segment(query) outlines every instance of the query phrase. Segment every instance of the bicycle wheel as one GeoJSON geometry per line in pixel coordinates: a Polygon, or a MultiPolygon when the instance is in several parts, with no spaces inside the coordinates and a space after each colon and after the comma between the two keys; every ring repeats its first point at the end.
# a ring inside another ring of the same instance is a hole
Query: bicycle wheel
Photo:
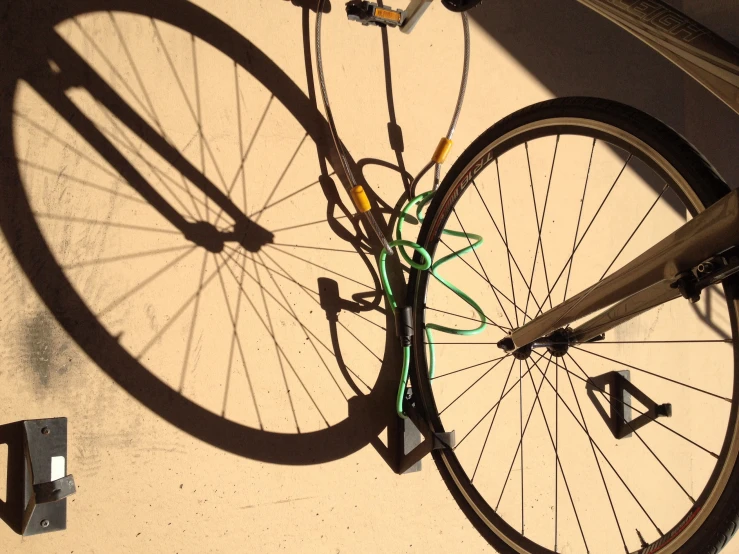
{"type": "MultiPolygon", "coordinates": [[[[736,279],[705,291],[701,305],[678,300],[646,313],[608,332],[604,340],[570,347],[561,357],[535,349],[528,359],[515,359],[495,345],[509,331],[613,272],[724,195],[729,189],[712,168],[685,140],[663,124],[632,108],[604,100],[572,98],[549,101],[521,110],[491,127],[463,153],[436,194],[421,229],[420,242],[436,258],[470,245],[466,239],[441,234],[447,229],[482,235],[486,240],[480,248],[444,266],[440,272],[478,302],[488,317],[487,329],[474,338],[435,334],[436,375],[430,380],[428,344],[418,339],[414,346],[413,390],[433,431],[456,431],[456,446],[433,453],[438,467],[453,496],[478,530],[500,551],[520,553],[579,552],[675,553],[718,552],[733,534],[739,510],[734,492],[739,484],[736,361],[735,343],[737,324],[736,279]]],[[[410,281],[409,300],[415,307],[415,337],[423,337],[427,322],[459,327],[476,318],[474,310],[425,272],[414,272],[410,281]]]]}
{"type": "MultiPolygon", "coordinates": [[[[392,383],[374,387],[382,368],[392,368],[393,353],[385,351],[385,316],[374,308],[380,301],[379,281],[358,225],[344,206],[332,171],[326,124],[307,96],[276,64],[232,28],[189,1],[82,0],[51,6],[19,5],[10,11],[10,29],[26,29],[19,41],[6,34],[8,49],[22,43],[24,50],[10,60],[0,82],[3,200],[0,210],[0,225],[19,264],[50,311],[85,354],[134,397],[175,426],[212,445],[243,456],[280,464],[310,464],[341,458],[367,445],[386,425],[387,418],[369,417],[378,401],[392,398],[392,383]]],[[[54,330],[44,309],[33,319],[37,335],[54,330]]],[[[73,360],[58,360],[57,349],[51,348],[50,368],[74,366],[73,360]]]]}

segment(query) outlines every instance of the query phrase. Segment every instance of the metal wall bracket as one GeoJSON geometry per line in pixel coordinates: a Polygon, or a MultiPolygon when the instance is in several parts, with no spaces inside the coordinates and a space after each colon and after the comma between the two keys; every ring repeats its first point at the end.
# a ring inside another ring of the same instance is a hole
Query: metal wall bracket
{"type": "Polygon", "coordinates": [[[67,465],[67,418],[52,418],[46,419],[22,421],[1,426],[3,430],[2,438],[8,445],[9,460],[8,467],[8,497],[3,512],[17,510],[15,514],[3,513],[3,518],[16,531],[24,536],[28,536],[66,529],[66,521],[67,497],[76,492],[74,478],[66,473],[67,465]],[[18,491],[17,499],[11,499],[10,490],[18,491]]]}
{"type": "Polygon", "coordinates": [[[623,371],[614,371],[598,376],[590,378],[586,386],[588,396],[616,439],[630,438],[633,433],[660,417],[672,417],[672,403],[658,404],[632,383],[630,371],[623,371]],[[636,409],[638,414],[635,418],[632,412],[635,399],[646,409],[642,410],[636,409]],[[607,413],[602,404],[601,399],[608,403],[611,413],[607,413]]]}
{"type": "Polygon", "coordinates": [[[455,447],[455,431],[439,433],[430,430],[425,420],[420,413],[414,398],[412,390],[409,386],[406,391],[406,398],[404,404],[404,410],[408,418],[401,421],[399,433],[399,460],[397,466],[397,474],[413,473],[422,470],[421,460],[434,450],[455,447]]]}

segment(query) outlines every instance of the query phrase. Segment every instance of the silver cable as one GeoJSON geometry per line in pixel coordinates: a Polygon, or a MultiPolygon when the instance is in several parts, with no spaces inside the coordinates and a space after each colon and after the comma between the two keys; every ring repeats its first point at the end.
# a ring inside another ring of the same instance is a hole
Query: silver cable
{"type": "Polygon", "coordinates": [[[321,25],[323,9],[325,0],[318,0],[315,33],[316,56],[318,76],[320,88],[329,127],[335,147],[341,162],[343,170],[352,187],[357,185],[354,175],[350,169],[346,155],[338,136],[329,102],[323,69],[321,47],[321,25]]]}
{"type": "Polygon", "coordinates": [[[434,164],[434,161],[429,161],[423,168],[416,176],[411,183],[410,189],[411,197],[409,200],[412,200],[416,193],[416,188],[417,184],[434,164]]]}
{"type": "Polygon", "coordinates": [[[433,186],[433,190],[437,190],[439,186],[441,178],[441,164],[436,163],[438,164],[435,164],[434,179],[433,186]]]}
{"type": "Polygon", "coordinates": [[[466,91],[469,70],[470,58],[470,35],[468,18],[466,12],[462,12],[462,18],[464,34],[464,60],[463,73],[457,102],[453,116],[446,138],[451,139],[455,131],[460,115],[466,91]]]}
{"type": "MultiPolygon", "coordinates": [[[[321,27],[323,7],[325,0],[318,0],[315,35],[316,55],[317,66],[320,88],[330,132],[345,175],[350,184],[352,191],[358,186],[354,175],[349,166],[347,155],[339,138],[338,135],[329,102],[323,69],[321,46],[321,27]]],[[[394,252],[375,218],[369,210],[361,213],[369,226],[373,231],[382,245],[389,255],[393,255],[394,252]]]]}
{"type": "MultiPolygon", "coordinates": [[[[464,55],[463,72],[457,101],[450,126],[446,136],[447,139],[451,140],[455,131],[460,115],[466,91],[469,71],[470,57],[470,35],[468,17],[466,12],[462,12],[462,17],[464,36],[464,55]]],[[[441,178],[441,164],[435,164],[433,191],[438,188],[441,178]]]]}
{"type": "MultiPolygon", "coordinates": [[[[344,172],[351,186],[355,187],[357,183],[351,170],[342,144],[339,139],[329,102],[323,69],[321,45],[321,27],[323,8],[325,0],[318,0],[316,20],[315,39],[317,69],[319,84],[331,135],[344,172]]],[[[464,37],[464,60],[462,77],[456,105],[446,138],[451,140],[455,131],[460,115],[466,91],[469,71],[470,57],[470,39],[469,22],[466,12],[462,12],[462,17],[464,37]]],[[[431,162],[424,167],[414,179],[411,186],[411,190],[415,195],[415,187],[417,183],[429,169],[431,165],[435,165],[433,191],[439,187],[441,169],[440,164],[435,164],[431,162]]]]}

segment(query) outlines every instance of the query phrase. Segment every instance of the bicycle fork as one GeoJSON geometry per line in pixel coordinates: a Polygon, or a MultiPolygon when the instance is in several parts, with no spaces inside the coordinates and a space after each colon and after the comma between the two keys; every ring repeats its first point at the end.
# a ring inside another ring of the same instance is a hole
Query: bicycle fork
{"type": "Polygon", "coordinates": [[[611,275],[515,330],[497,345],[510,353],[545,344],[547,337],[564,332],[568,345],[587,342],[646,311],[681,296],[695,302],[699,300],[701,291],[709,286],[716,284],[739,272],[739,190],[734,190],[611,275]],[[568,325],[604,308],[609,309],[571,330],[568,325]]]}

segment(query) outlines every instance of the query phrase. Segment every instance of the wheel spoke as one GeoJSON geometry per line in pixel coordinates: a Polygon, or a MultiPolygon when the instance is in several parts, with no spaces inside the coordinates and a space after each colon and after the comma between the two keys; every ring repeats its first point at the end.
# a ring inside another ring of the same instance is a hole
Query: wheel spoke
{"type": "Polygon", "coordinates": [[[130,183],[120,175],[97,161],[72,145],[65,142],[59,138],[56,133],[50,130],[31,119],[28,115],[15,110],[14,117],[46,136],[50,140],[61,146],[64,150],[73,154],[93,167],[114,180],[124,185],[130,186],[130,183]]]}
{"type": "MultiPolygon", "coordinates": [[[[479,318],[474,318],[451,312],[430,307],[427,305],[424,309],[453,316],[477,322],[479,323],[479,318]]],[[[498,326],[495,323],[486,316],[486,322],[494,326],[498,326]]],[[[434,344],[440,344],[442,343],[436,342],[434,344]]]]}
{"type": "MultiPolygon", "coordinates": [[[[519,452],[522,447],[522,443],[534,410],[536,403],[532,400],[532,404],[527,415],[526,422],[523,428],[517,447],[510,464],[506,477],[503,482],[504,483],[495,508],[496,513],[498,510],[513,468],[518,457],[519,452]]],[[[538,387],[535,387],[535,395],[538,396],[545,380],[542,377],[538,387]]],[[[544,371],[544,375],[548,371],[551,360],[548,360],[547,365],[544,371]]],[[[502,390],[501,397],[497,404],[499,405],[503,397],[502,390]]],[[[529,366],[529,376],[531,369],[529,366]]]]}
{"type": "Polygon", "coordinates": [[[154,107],[150,96],[141,76],[137,66],[132,56],[118,24],[113,13],[114,12],[107,12],[118,40],[130,66],[144,98],[150,110],[149,114],[159,129],[162,134],[166,138],[164,131],[157,113],[154,107]]]}
{"type": "Polygon", "coordinates": [[[116,133],[116,136],[102,129],[100,131],[111,143],[121,147],[127,151],[129,155],[134,157],[139,160],[154,174],[161,185],[177,202],[188,215],[194,220],[203,217],[197,205],[205,206],[206,202],[194,196],[183,174],[180,171],[180,176],[182,183],[178,183],[177,180],[149,160],[141,153],[141,149],[136,147],[110,113],[98,102],[100,109],[116,133]],[[193,215],[178,196],[165,181],[176,187],[187,194],[191,201],[198,218],[193,215]]]}
{"type": "MultiPolygon", "coordinates": [[[[305,394],[306,394],[323,421],[327,428],[331,426],[322,411],[292,362],[289,359],[283,348],[280,346],[278,353],[278,359],[280,354],[287,363],[292,373],[297,380],[305,394]]],[[[250,257],[253,263],[256,277],[263,297],[269,324],[272,328],[272,322],[270,312],[265,295],[266,289],[261,282],[259,269],[254,259],[250,257]]],[[[277,302],[273,295],[269,295],[278,305],[284,309],[282,305],[277,302]]],[[[276,334],[272,335],[277,345],[276,334]]],[[[296,321],[300,324],[302,323],[295,317],[296,321]]],[[[301,328],[306,331],[305,327],[301,325],[301,328]]],[[[288,397],[290,394],[290,390],[288,390],[288,397]]],[[[288,308],[288,313],[291,313],[288,308]]]]}
{"type": "MultiPolygon", "coordinates": [[[[497,287],[493,287],[492,283],[475,249],[471,250],[483,273],[485,280],[489,285],[509,325],[512,329],[512,322],[509,317],[498,296],[497,287]]],[[[473,244],[462,223],[460,218],[455,209],[452,210],[462,230],[466,237],[470,247],[472,248],[473,244]]],[[[514,303],[510,299],[509,302],[514,303]]]]}
{"type": "MultiPolygon", "coordinates": [[[[631,489],[626,483],[609,459],[589,433],[584,416],[582,424],[578,419],[566,401],[562,398],[560,394],[556,393],[562,406],[564,406],[573,418],[580,428],[586,435],[588,439],[617,477],[629,493],[658,531],[662,536],[662,533],[656,525],[651,517],[646,511],[641,503],[631,489]]],[[[545,379],[554,392],[555,388],[545,376],[545,379]]],[[[541,374],[542,372],[538,365],[537,361],[531,361],[535,365],[541,374]]],[[[579,402],[575,394],[576,401],[579,407],[579,402]]],[[[539,361],[545,356],[540,356],[539,361]]]]}
{"type": "MultiPolygon", "coordinates": [[[[668,187],[665,183],[662,190],[635,228],[601,276],[598,280],[596,285],[588,290],[585,294],[562,315],[560,319],[565,316],[589,296],[592,292],[596,290],[603,281],[604,278],[631,240],[657,204],[668,187]]],[[[629,319],[625,316],[620,319],[629,319]]]]}
{"type": "Polygon", "coordinates": [[[477,379],[467,388],[461,393],[449,404],[443,409],[439,413],[439,415],[443,414],[447,409],[453,405],[464,395],[482,379],[487,375],[505,359],[510,356],[507,355],[497,360],[482,376],[477,379]]]}
{"type": "MultiPolygon", "coordinates": [[[[626,169],[632,157],[630,153],[623,166],[601,202],[599,206],[576,245],[572,253],[568,259],[549,290],[544,300],[545,303],[550,297],[554,289],[569,265],[572,261],[574,255],[582,243],[583,241],[610,195],[626,169]]],[[[543,310],[543,304],[541,305],[535,317],[541,314],[543,310]]]]}
{"type": "MultiPolygon", "coordinates": [[[[264,263],[251,258],[254,265],[260,265],[271,275],[276,275],[286,279],[302,288],[306,293],[311,291],[293,279],[287,277],[281,273],[265,265],[264,263]]],[[[238,253],[235,249],[233,253],[225,252],[225,256],[239,268],[244,270],[247,277],[249,277],[255,285],[260,286],[259,281],[246,269],[245,265],[240,264],[232,255],[238,253]]],[[[302,326],[290,308],[284,305],[268,290],[262,287],[263,292],[274,302],[292,317],[302,326]]],[[[305,329],[317,343],[324,347],[328,352],[335,356],[333,350],[327,345],[314,333],[306,327],[305,329]]],[[[234,279],[237,279],[236,275],[231,268],[227,265],[234,279]]],[[[242,289],[242,293],[249,300],[245,290],[242,289]]]]}
{"type": "MultiPolygon", "coordinates": [[[[274,201],[266,205],[261,211],[262,213],[267,211],[272,208],[286,201],[295,196],[304,192],[309,189],[314,187],[320,183],[320,181],[314,181],[305,186],[274,201]]],[[[253,215],[260,212],[255,212],[247,216],[251,219],[253,215]]],[[[329,177],[335,175],[333,172],[328,175],[329,177]]]]}
{"type": "MultiPolygon", "coordinates": [[[[516,297],[511,265],[512,255],[510,251],[508,241],[506,219],[503,204],[502,190],[500,180],[499,170],[498,172],[498,186],[500,195],[503,224],[503,234],[501,234],[493,216],[478,188],[476,183],[473,179],[472,183],[496,230],[501,238],[506,249],[507,260],[511,287],[512,302],[514,306],[514,315],[516,322],[516,326],[519,326],[519,319],[516,301],[516,297]]],[[[496,158],[496,171],[498,167],[498,162],[496,158]]]]}
{"type": "MultiPolygon", "coordinates": [[[[34,217],[68,222],[73,223],[82,223],[88,225],[104,226],[114,228],[119,228],[140,231],[146,231],[156,233],[181,235],[181,232],[177,230],[143,226],[102,220],[98,220],[60,215],[42,212],[33,212],[34,217]]],[[[192,246],[193,250],[196,247],[192,246]]]]}
{"type": "MultiPolygon", "coordinates": [[[[239,87],[237,67],[235,63],[236,85],[236,91],[237,97],[236,102],[239,125],[239,146],[241,157],[239,167],[230,184],[227,190],[228,197],[235,187],[239,177],[241,177],[242,191],[244,198],[244,213],[248,213],[248,206],[246,186],[246,174],[245,165],[252,148],[265,120],[274,99],[274,94],[270,94],[269,98],[257,125],[245,150],[244,151],[243,145],[241,116],[241,104],[244,103],[243,96],[239,87]]],[[[220,210],[216,220],[220,219],[223,210],[220,210]]],[[[271,206],[265,206],[265,210],[271,206]]]]}
{"type": "MultiPolygon", "coordinates": [[[[243,214],[249,213],[246,183],[246,174],[244,166],[248,153],[244,153],[242,124],[241,101],[241,93],[238,75],[238,64],[234,59],[235,104],[237,113],[237,129],[239,148],[240,159],[239,168],[236,175],[240,174],[242,187],[243,203],[243,214]]],[[[230,199],[231,191],[235,186],[236,178],[225,192],[230,199]]],[[[252,137],[250,148],[255,138],[256,132],[252,137]]],[[[263,120],[266,114],[266,109],[261,119],[263,120]]],[[[270,95],[270,104],[273,95],[270,95]]]]}
{"type": "MultiPolygon", "coordinates": [[[[524,312],[520,308],[515,306],[512,300],[493,284],[482,274],[461,256],[457,254],[456,257],[461,261],[490,286],[499,302],[498,294],[505,299],[519,311],[524,312]]],[[[443,239],[440,239],[440,243],[444,245],[449,251],[456,254],[456,251],[449,246],[443,239]]],[[[494,325],[503,330],[511,330],[511,327],[506,327],[489,320],[494,325]]]]}
{"type": "MultiPolygon", "coordinates": [[[[719,455],[695,442],[684,435],[660,422],[657,418],[653,417],[647,412],[641,410],[627,402],[611,394],[600,387],[587,374],[577,361],[568,352],[568,356],[575,364],[585,376],[585,378],[573,373],[573,376],[595,387],[603,395],[607,395],[609,399],[618,401],[623,407],[627,407],[635,411],[641,415],[645,415],[649,420],[655,423],[703,451],[717,459],[719,455]]],[[[570,373],[566,368],[565,372],[570,373]]]]}
{"type": "MultiPolygon", "coordinates": [[[[201,269],[198,287],[196,292],[193,313],[189,329],[187,342],[186,343],[179,387],[178,391],[181,395],[183,393],[190,353],[192,348],[192,343],[195,332],[197,318],[199,311],[200,300],[202,295],[205,272],[209,255],[209,251],[205,251],[203,258],[203,263],[201,269]]],[[[220,272],[216,272],[218,273],[220,277],[220,272]]]]}
{"type": "MultiPolygon", "coordinates": [[[[271,315],[267,302],[267,298],[265,292],[265,288],[262,284],[257,265],[253,263],[254,267],[255,276],[262,299],[262,303],[265,310],[266,322],[265,328],[272,339],[274,344],[276,357],[281,370],[282,378],[295,425],[297,433],[300,433],[301,431],[290,386],[287,380],[287,374],[283,362],[282,349],[277,340],[271,315]]],[[[252,305],[253,308],[256,314],[256,308],[252,305]]],[[[285,358],[291,366],[286,356],[285,358]]]]}
{"type": "MultiPolygon", "coordinates": [[[[500,397],[498,400],[498,405],[493,416],[484,442],[474,470],[470,481],[473,482],[481,461],[484,452],[488,442],[492,429],[494,423],[497,416],[499,406],[506,388],[511,376],[513,368],[515,364],[515,358],[512,363],[505,381],[501,389],[500,397]]],[[[515,462],[515,456],[514,459],[515,462]]]]}
{"type": "MultiPolygon", "coordinates": [[[[337,325],[346,331],[353,338],[371,355],[376,359],[382,363],[382,360],[370,347],[346,327],[341,321],[337,321],[337,325]]],[[[274,273],[300,286],[306,293],[311,290],[285,275],[286,271],[280,264],[265,252],[263,252],[264,256],[277,266],[283,273],[275,272],[274,273]]],[[[336,353],[322,343],[314,333],[310,334],[333,355],[338,359],[336,353]]],[[[275,271],[253,258],[252,259],[254,264],[261,265],[269,272],[275,271]]],[[[265,291],[273,300],[280,305],[275,297],[265,290],[265,291]]],[[[349,313],[367,321],[358,314],[349,311],[349,313]]],[[[320,300],[313,298],[313,299],[320,307],[320,300]]],[[[385,331],[385,328],[378,326],[381,330],[385,331]]],[[[367,388],[371,390],[371,388],[363,382],[367,388]]],[[[350,371],[349,366],[343,365],[350,371]]],[[[355,376],[359,377],[352,371],[355,376]]],[[[290,311],[283,307],[286,311],[290,311]]],[[[246,274],[251,277],[249,273],[246,274]]],[[[313,293],[317,295],[319,293],[313,293]]]]}
{"type": "MultiPolygon", "coordinates": [[[[169,144],[174,144],[166,132],[162,124],[141,76],[132,56],[118,24],[112,12],[109,12],[109,16],[123,50],[150,110],[148,114],[153,120],[162,136],[169,144]]],[[[198,215],[198,219],[203,218],[195,202],[195,198],[184,176],[180,174],[182,180],[183,188],[188,195],[191,201],[196,214],[198,215]]],[[[128,138],[122,131],[107,111],[103,109],[102,111],[117,130],[121,136],[125,138],[135,152],[136,150],[128,138]]],[[[169,54],[159,36],[159,40],[163,47],[166,56],[169,54]]],[[[153,19],[151,21],[155,32],[158,36],[158,32],[153,19]]],[[[91,42],[95,41],[85,32],[86,38],[91,42]]],[[[163,182],[160,175],[158,180],[167,188],[163,182]]],[[[189,212],[185,206],[180,202],[184,210],[189,212]]],[[[147,165],[151,165],[150,162],[146,161],[147,165]]]]}
{"type": "Polygon", "coordinates": [[[196,247],[193,246],[146,278],[110,303],[104,308],[98,312],[97,317],[100,318],[122,303],[125,300],[135,293],[140,291],[168,271],[174,267],[187,256],[195,251],[196,247]]]}
{"type": "MultiPolygon", "coordinates": [[[[525,507],[524,484],[524,454],[523,431],[523,408],[522,387],[523,383],[522,378],[522,370],[523,362],[519,359],[519,410],[520,432],[520,455],[519,459],[520,461],[521,483],[521,523],[522,535],[525,535],[525,528],[524,517],[525,507]]],[[[529,373],[529,377],[531,377],[530,372],[529,373]]]]}
{"type": "MultiPolygon", "coordinates": [[[[165,57],[182,94],[191,111],[193,110],[189,104],[189,100],[181,80],[167,48],[161,36],[155,20],[151,19],[151,22],[154,33],[157,38],[165,57]]],[[[186,180],[182,174],[181,176],[183,183],[189,193],[190,189],[186,180]]],[[[197,213],[199,218],[203,217],[193,200],[193,205],[197,213]]],[[[194,198],[192,194],[190,198],[194,198]]]]}
{"type": "MultiPolygon", "coordinates": [[[[96,183],[68,174],[63,169],[61,172],[24,159],[17,158],[18,164],[29,167],[34,169],[54,176],[58,181],[70,181],[78,185],[103,192],[117,198],[121,198],[144,205],[149,205],[143,198],[125,194],[113,189],[106,188],[96,183]]],[[[118,177],[117,181],[122,184],[126,184],[118,177]]]]}
{"type": "Polygon", "coordinates": [[[597,353],[589,351],[583,348],[576,346],[572,347],[578,350],[587,353],[593,356],[607,360],[640,372],[687,388],[731,403],[731,399],[719,395],[679,381],[643,369],[597,353]]]}
{"type": "Polygon", "coordinates": [[[451,375],[460,373],[476,367],[500,360],[508,356],[507,354],[496,358],[488,360],[456,370],[445,373],[440,375],[436,375],[429,380],[434,380],[451,375]]]}
{"type": "MultiPolygon", "coordinates": [[[[247,381],[251,394],[253,403],[260,428],[264,429],[256,398],[256,394],[246,362],[246,354],[241,341],[240,337],[237,332],[238,319],[241,312],[240,308],[243,295],[239,293],[237,300],[235,315],[233,319],[234,332],[232,339],[232,350],[234,341],[238,344],[239,352],[242,359],[242,364],[247,381]]],[[[245,267],[246,263],[246,253],[244,252],[242,259],[244,264],[239,279],[238,285],[240,290],[243,290],[243,282],[246,271],[245,267]]],[[[225,399],[224,401],[224,417],[225,415],[225,399]]],[[[230,360],[229,367],[231,362],[230,360]]]]}
{"type": "MultiPolygon", "coordinates": [[[[555,480],[557,476],[557,468],[559,469],[569,497],[578,526],[587,551],[588,550],[587,544],[582,526],[569,486],[565,473],[558,455],[557,444],[552,436],[548,422],[538,394],[535,399],[535,403],[539,406],[551,444],[554,450],[556,466],[555,467],[555,480]]],[[[558,384],[558,372],[557,370],[555,393],[556,398],[559,399],[558,384]]],[[[529,378],[534,385],[533,376],[529,372],[529,378]]],[[[557,543],[556,539],[556,522],[555,524],[555,552],[557,543]]],[[[546,372],[543,372],[543,379],[546,379],[546,372]]],[[[527,366],[530,368],[527,360],[527,366]]],[[[558,361],[556,365],[558,370],[558,361]]],[[[549,366],[550,358],[547,367],[549,366]]]]}
{"type": "MultiPolygon", "coordinates": [[[[298,324],[308,340],[319,359],[342,396],[343,396],[344,400],[349,400],[333,374],[330,370],[327,364],[316,345],[309,330],[299,318],[294,308],[292,308],[280,285],[277,282],[274,275],[263,262],[259,264],[267,270],[267,274],[279,293],[283,301],[283,303],[279,306],[283,308],[287,307],[287,311],[298,324]]],[[[261,258],[258,252],[256,256],[261,258]]]]}
{"type": "MultiPolygon", "coordinates": [[[[111,126],[117,133],[117,137],[101,129],[101,133],[112,142],[126,149],[129,153],[134,155],[143,162],[152,173],[156,176],[158,181],[177,202],[186,214],[193,220],[197,219],[180,198],[172,190],[165,182],[162,176],[165,173],[148,160],[141,154],[140,149],[137,149],[130,139],[116,122],[112,115],[97,102],[99,107],[111,126]]],[[[196,200],[186,183],[183,189],[188,195],[197,213],[196,200]]],[[[169,181],[174,181],[170,177],[169,181]]]]}
{"type": "Polygon", "coordinates": [[[734,339],[710,339],[706,340],[696,339],[692,340],[688,339],[686,340],[654,340],[632,341],[609,341],[605,340],[587,343],[589,346],[605,344],[665,344],[688,343],[717,343],[732,344],[734,339]]]}
{"type": "MultiPolygon", "coordinates": [[[[263,265],[266,270],[279,276],[284,279],[293,283],[306,292],[309,297],[320,307],[320,293],[309,288],[289,276],[288,272],[272,257],[266,252],[266,251],[262,251],[259,256],[263,255],[268,259],[281,270],[277,271],[260,261],[253,259],[253,261],[259,265],[263,265]]],[[[351,311],[344,312],[352,315],[367,322],[385,332],[386,328],[366,318],[359,313],[351,311]]],[[[384,310],[376,310],[384,315],[384,310]]],[[[344,325],[339,322],[340,325],[344,325]]]]}
{"type": "MultiPolygon", "coordinates": [[[[185,94],[186,102],[195,121],[196,127],[196,132],[199,139],[200,161],[201,171],[204,176],[206,175],[205,166],[204,136],[201,120],[201,105],[200,92],[197,61],[196,46],[195,36],[192,36],[191,43],[192,52],[193,70],[196,112],[193,109],[185,94]]],[[[206,194],[205,202],[206,220],[210,217],[209,197],[206,194]]]]}
{"type": "Polygon", "coordinates": [[[636,233],[652,211],[664,194],[668,189],[668,185],[666,183],[662,190],[637,225],[626,241],[603,273],[599,280],[599,281],[603,279],[622,253],[636,233]]]}
{"type": "Polygon", "coordinates": [[[353,283],[364,287],[371,290],[375,290],[375,288],[371,286],[346,276],[346,275],[339,272],[334,271],[321,265],[315,263],[309,260],[296,255],[286,251],[281,247],[270,244],[269,245],[277,251],[283,254],[299,260],[310,265],[332,274],[343,278],[353,283]]]}
{"type": "MultiPolygon", "coordinates": [[[[626,552],[628,553],[628,549],[625,540],[620,522],[617,515],[611,494],[606,482],[601,465],[595,450],[594,442],[590,436],[586,421],[570,376],[570,372],[568,370],[567,375],[576,404],[582,420],[583,424],[594,459],[596,463],[601,480],[608,499],[612,514],[613,514],[619,535],[626,552]]],[[[566,370],[566,362],[563,361],[564,366],[566,370]]]]}
{"type": "Polygon", "coordinates": [[[299,153],[308,136],[307,132],[306,132],[297,146],[286,166],[278,179],[264,203],[261,209],[254,213],[254,217],[253,219],[256,224],[260,219],[277,190],[282,183],[289,170],[299,153]]]}
{"type": "MultiPolygon", "coordinates": [[[[272,233],[276,235],[278,232],[282,232],[301,228],[309,226],[327,223],[330,221],[330,219],[324,219],[322,220],[314,221],[290,226],[272,230],[272,233]]],[[[341,215],[339,216],[332,216],[331,220],[345,219],[349,217],[345,215],[341,215]]]]}
{"type": "MultiPolygon", "coordinates": [[[[631,423],[624,418],[622,413],[620,418],[624,419],[624,422],[629,428],[632,433],[636,436],[649,452],[652,456],[662,467],[693,504],[695,504],[695,500],[675,476],[667,467],[661,459],[652,449],[641,436],[631,423]]],[[[601,396],[606,400],[605,394],[601,393],[601,396]]],[[[573,360],[574,362],[574,358],[570,357],[573,360]]]]}
{"type": "MultiPolygon", "coordinates": [[[[260,429],[264,429],[254,387],[246,361],[246,357],[242,342],[238,332],[238,322],[241,314],[240,305],[241,307],[242,294],[237,295],[235,310],[231,310],[231,306],[224,282],[219,269],[218,271],[219,277],[224,297],[224,301],[227,308],[233,329],[229,353],[226,384],[224,390],[224,397],[221,417],[225,417],[230,385],[230,380],[233,364],[233,360],[236,348],[238,348],[247,382],[260,429]]],[[[245,274],[245,268],[243,268],[237,280],[238,288],[243,291],[243,282],[245,274]]],[[[224,265],[228,266],[224,259],[224,265]]]]}
{"type": "Polygon", "coordinates": [[[584,186],[583,189],[583,193],[580,201],[580,205],[572,249],[570,257],[570,262],[568,265],[568,272],[566,280],[563,298],[563,303],[567,298],[567,294],[572,268],[574,261],[574,257],[579,231],[587,188],[589,180],[595,146],[598,139],[593,139],[584,186]]]}
{"type": "Polygon", "coordinates": [[[84,28],[75,16],[72,20],[91,47],[107,66],[112,75],[116,76],[116,83],[123,87],[127,91],[140,107],[143,113],[150,117],[153,120],[157,119],[150,113],[147,107],[132,88],[128,81],[118,70],[117,65],[113,63],[103,51],[94,39],[84,28]]]}
{"type": "Polygon", "coordinates": [[[333,248],[319,247],[307,245],[292,244],[280,243],[274,243],[273,241],[272,246],[278,246],[292,248],[297,248],[315,250],[322,251],[337,252],[348,253],[356,255],[358,251],[347,249],[337,249],[333,248]]]}
{"type": "MultiPolygon", "coordinates": [[[[521,378],[519,378],[509,387],[498,402],[496,402],[464,436],[456,445],[453,450],[455,450],[461,446],[461,445],[466,439],[499,404],[510,394],[518,384],[521,378]]],[[[530,372],[530,368],[522,375],[525,376],[530,372]]],[[[515,357],[514,359],[511,368],[515,363],[515,357]]]]}
{"type": "MultiPolygon", "coordinates": [[[[515,258],[508,248],[507,237],[502,234],[486,204],[485,206],[487,211],[496,230],[498,235],[506,248],[508,257],[509,255],[511,260],[516,268],[519,275],[527,289],[530,289],[530,283],[528,282],[515,258]]],[[[506,296],[500,290],[496,288],[497,292],[512,304],[516,307],[515,296],[513,301],[506,296]]],[[[483,279],[485,279],[481,274],[462,258],[459,258],[464,262],[483,279]]],[[[454,252],[454,250],[449,247],[440,236],[440,242],[446,246],[450,251],[454,252]]],[[[525,313],[521,308],[517,307],[517,312],[525,313]]],[[[531,297],[538,308],[539,306],[535,298],[531,297]]]]}
{"type": "Polygon", "coordinates": [[[71,264],[62,264],[61,267],[66,270],[105,264],[151,256],[157,256],[166,253],[182,250],[188,248],[193,248],[191,244],[186,244],[174,247],[150,250],[146,251],[120,255],[107,258],[100,258],[83,261],[71,264]]]}
{"type": "MultiPolygon", "coordinates": [[[[527,296],[524,312],[528,313],[528,307],[530,299],[533,293],[532,288],[539,251],[541,250],[542,262],[545,278],[546,290],[549,291],[549,282],[544,253],[544,249],[541,236],[544,222],[556,157],[559,144],[559,135],[557,135],[547,188],[541,220],[539,219],[529,154],[528,143],[524,143],[533,202],[535,217],[537,228],[537,241],[531,275],[529,282],[530,286],[527,296]]],[[[547,295],[551,309],[552,303],[550,295],[547,295]]],[[[543,301],[546,303],[547,299],[543,301]]]]}
{"type": "Polygon", "coordinates": [[[558,535],[558,466],[560,463],[558,454],[559,438],[559,398],[558,394],[559,378],[559,359],[555,359],[556,372],[555,377],[555,435],[554,444],[555,466],[554,486],[555,490],[555,506],[554,515],[555,527],[554,550],[557,551],[558,535]]]}
{"type": "MultiPolygon", "coordinates": [[[[209,276],[195,292],[176,310],[162,327],[135,356],[136,360],[141,360],[143,357],[173,325],[185,312],[190,305],[195,301],[206,287],[214,280],[217,275],[217,271],[216,271],[209,276]]],[[[222,264],[218,264],[217,269],[220,269],[222,264]]]]}

